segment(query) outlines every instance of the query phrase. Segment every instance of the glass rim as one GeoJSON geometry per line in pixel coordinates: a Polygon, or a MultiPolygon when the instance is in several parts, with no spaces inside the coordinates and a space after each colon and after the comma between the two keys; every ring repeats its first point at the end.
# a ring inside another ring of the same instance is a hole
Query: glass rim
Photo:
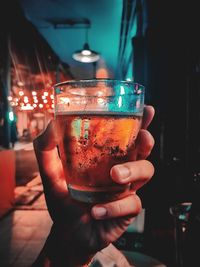
{"type": "Polygon", "coordinates": [[[77,84],[81,83],[104,82],[117,83],[132,85],[136,86],[137,84],[140,88],[140,89],[144,90],[145,88],[145,86],[139,83],[133,81],[125,80],[116,79],[102,78],[98,78],[96,79],[81,79],[73,80],[69,80],[62,82],[57,83],[53,85],[53,88],[59,87],[60,86],[73,85],[77,83],[77,84]]]}

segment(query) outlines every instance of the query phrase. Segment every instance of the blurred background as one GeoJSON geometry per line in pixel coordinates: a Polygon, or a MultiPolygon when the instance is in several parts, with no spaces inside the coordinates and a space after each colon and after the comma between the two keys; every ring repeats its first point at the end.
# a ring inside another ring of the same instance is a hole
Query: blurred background
{"type": "Polygon", "coordinates": [[[144,251],[171,266],[175,263],[174,220],[169,208],[183,202],[191,203],[199,192],[200,176],[199,164],[200,158],[200,132],[199,128],[200,116],[199,104],[200,100],[200,70],[199,17],[197,5],[197,1],[190,1],[128,0],[103,0],[99,1],[85,0],[43,0],[39,1],[29,0],[8,0],[0,2],[0,204],[0,216],[3,220],[11,210],[16,209],[16,202],[26,210],[32,206],[33,201],[41,195],[42,189],[27,190],[27,186],[37,181],[38,169],[33,150],[32,141],[46,126],[49,121],[53,116],[54,100],[52,86],[56,83],[71,79],[110,78],[130,80],[143,84],[146,88],[146,103],[155,106],[156,115],[149,129],[155,138],[155,146],[150,157],[156,169],[153,179],[138,192],[142,199],[145,212],[145,225],[144,232],[134,244],[129,234],[119,241],[118,246],[144,251]]]}

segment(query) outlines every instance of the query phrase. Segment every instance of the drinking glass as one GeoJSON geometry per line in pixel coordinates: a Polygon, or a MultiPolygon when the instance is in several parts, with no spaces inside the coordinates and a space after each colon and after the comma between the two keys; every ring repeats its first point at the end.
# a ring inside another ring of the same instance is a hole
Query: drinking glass
{"type": "Polygon", "coordinates": [[[125,196],[130,188],[130,184],[126,185],[121,185],[114,182],[110,176],[110,171],[113,165],[122,163],[127,161],[131,152],[134,148],[136,138],[141,125],[144,103],[144,86],[130,81],[126,81],[106,79],[94,79],[92,80],[77,80],[60,83],[54,86],[55,98],[55,111],[56,129],[58,137],[58,144],[59,154],[62,162],[68,189],[71,197],[77,200],[89,203],[102,202],[111,201],[125,196]]]}

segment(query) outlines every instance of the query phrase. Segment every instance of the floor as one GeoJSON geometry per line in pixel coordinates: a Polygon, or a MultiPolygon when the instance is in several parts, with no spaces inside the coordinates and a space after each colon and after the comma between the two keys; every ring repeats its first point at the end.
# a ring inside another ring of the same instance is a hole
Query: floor
{"type": "Polygon", "coordinates": [[[52,223],[44,204],[44,198],[43,193],[34,203],[32,207],[26,207],[26,209],[15,209],[2,219],[0,221],[0,267],[27,267],[31,265],[37,256],[41,249],[49,232],[52,223]]]}
{"type": "Polygon", "coordinates": [[[33,148],[31,143],[17,143],[15,147],[17,157],[16,158],[16,179],[15,198],[16,200],[15,205],[11,211],[2,218],[0,220],[0,267],[29,267],[33,263],[40,251],[50,230],[52,223],[47,210],[43,192],[43,188],[39,174],[37,171],[37,165],[34,156],[33,148]],[[21,164],[26,156],[26,164],[21,164]],[[26,165],[32,166],[32,168],[27,168],[26,165]]]}
{"type": "Polygon", "coordinates": [[[14,147],[16,158],[16,184],[17,186],[26,185],[27,183],[28,182],[38,175],[39,172],[35,155],[32,142],[17,142],[14,147]]]}

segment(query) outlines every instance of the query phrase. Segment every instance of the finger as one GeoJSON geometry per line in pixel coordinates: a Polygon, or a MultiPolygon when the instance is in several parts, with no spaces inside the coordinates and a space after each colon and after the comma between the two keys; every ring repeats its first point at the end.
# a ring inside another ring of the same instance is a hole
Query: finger
{"type": "Polygon", "coordinates": [[[57,137],[55,129],[55,121],[53,120],[51,120],[48,125],[46,129],[38,136],[37,137],[37,138],[33,140],[34,148],[36,152],[39,151],[48,151],[53,149],[56,148],[58,142],[57,141],[57,137]]]}
{"type": "Polygon", "coordinates": [[[147,128],[151,122],[154,116],[155,112],[154,108],[151,106],[148,105],[144,107],[144,110],[142,122],[142,127],[143,129],[147,129],[147,128]]]}
{"type": "Polygon", "coordinates": [[[133,216],[137,216],[140,212],[142,208],[141,201],[139,197],[135,194],[131,194],[126,197],[122,199],[115,201],[103,204],[99,204],[92,207],[91,213],[94,218],[97,219],[107,219],[121,217],[129,215],[133,216]]]}
{"type": "Polygon", "coordinates": [[[55,131],[54,121],[51,121],[45,131],[33,141],[34,148],[41,176],[45,187],[51,188],[56,191],[62,191],[62,190],[66,191],[66,183],[64,177],[63,171],[62,164],[59,157],[56,145],[57,145],[57,140],[56,136],[55,131]]]}
{"type": "Polygon", "coordinates": [[[132,149],[129,150],[128,155],[128,159],[129,161],[133,161],[137,160],[146,159],[150,154],[154,146],[155,142],[153,137],[150,132],[146,131],[148,130],[141,129],[138,134],[135,145],[132,149]]]}
{"type": "Polygon", "coordinates": [[[153,137],[150,132],[146,131],[148,130],[141,129],[138,135],[138,137],[136,143],[136,148],[135,148],[137,156],[137,159],[146,159],[150,154],[154,146],[155,142],[153,137]]]}
{"type": "Polygon", "coordinates": [[[138,161],[128,162],[126,163],[113,166],[110,173],[112,178],[116,183],[123,184],[134,183],[134,184],[138,183],[143,184],[147,183],[153,175],[154,173],[154,168],[151,162],[150,162],[146,160],[140,160],[138,161]]]}

